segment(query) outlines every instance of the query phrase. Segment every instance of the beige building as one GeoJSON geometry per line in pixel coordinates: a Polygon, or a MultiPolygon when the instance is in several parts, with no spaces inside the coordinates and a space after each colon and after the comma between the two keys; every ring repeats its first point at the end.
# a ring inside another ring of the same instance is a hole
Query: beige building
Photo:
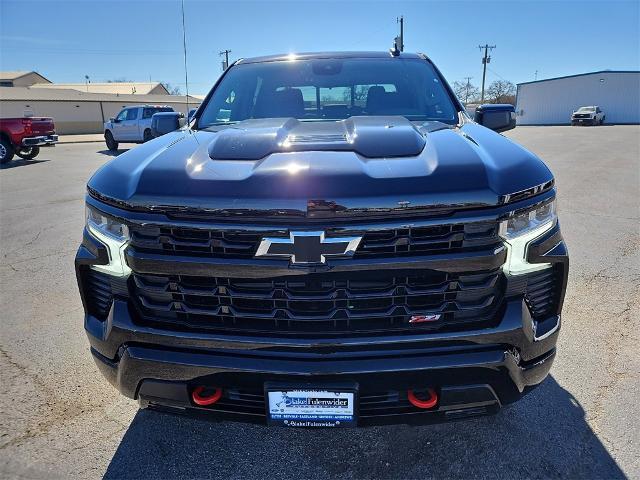
{"type": "Polygon", "coordinates": [[[187,106],[187,97],[162,94],[125,94],[89,93],[71,89],[13,87],[15,88],[0,88],[0,117],[13,117],[34,116],[53,117],[58,134],[103,133],[103,122],[116,115],[121,109],[130,106],[146,104],[170,106],[186,115],[189,108],[197,107],[201,103],[200,99],[189,97],[187,106]]]}
{"type": "Polygon", "coordinates": [[[6,71],[4,72],[0,72],[0,87],[28,87],[35,84],[40,84],[44,86],[51,85],[50,81],[36,72],[32,71],[14,71],[12,72],[6,71]]]}
{"type": "Polygon", "coordinates": [[[132,95],[169,95],[168,91],[162,83],[156,82],[104,82],[100,83],[36,83],[30,86],[33,88],[62,89],[68,89],[75,90],[87,93],[102,93],[123,95],[127,94],[132,95]]]}

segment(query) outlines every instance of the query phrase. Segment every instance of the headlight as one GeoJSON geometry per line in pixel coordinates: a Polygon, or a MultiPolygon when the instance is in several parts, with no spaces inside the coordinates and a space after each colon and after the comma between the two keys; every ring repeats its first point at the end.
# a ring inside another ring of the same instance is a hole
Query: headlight
{"type": "Polygon", "coordinates": [[[91,265],[92,269],[112,275],[121,276],[127,276],[131,271],[125,261],[124,253],[129,237],[128,227],[124,224],[116,219],[96,209],[90,205],[86,205],[86,226],[89,232],[106,247],[109,255],[109,263],[106,265],[91,265]]]}
{"type": "Polygon", "coordinates": [[[519,275],[547,268],[551,264],[545,263],[530,264],[526,260],[527,248],[530,242],[543,234],[554,226],[557,220],[555,200],[525,212],[517,213],[501,223],[499,233],[507,245],[508,249],[507,261],[504,267],[510,275],[519,275]]]}

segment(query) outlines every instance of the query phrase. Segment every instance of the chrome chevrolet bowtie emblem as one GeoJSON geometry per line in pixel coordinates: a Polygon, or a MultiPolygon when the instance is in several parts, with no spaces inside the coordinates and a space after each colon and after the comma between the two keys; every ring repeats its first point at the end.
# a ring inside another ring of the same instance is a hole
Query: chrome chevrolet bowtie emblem
{"type": "Polygon", "coordinates": [[[321,264],[326,262],[326,257],[352,256],[356,249],[362,237],[336,237],[326,238],[323,231],[305,231],[303,232],[290,232],[289,238],[269,237],[263,238],[256,253],[255,257],[277,257],[290,258],[292,264],[321,264]]]}

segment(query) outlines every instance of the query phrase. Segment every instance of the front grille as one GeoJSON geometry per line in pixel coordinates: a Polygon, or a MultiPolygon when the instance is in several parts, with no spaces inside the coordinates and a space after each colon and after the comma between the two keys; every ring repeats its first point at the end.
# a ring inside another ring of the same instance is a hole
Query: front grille
{"type": "Polygon", "coordinates": [[[367,231],[364,235],[360,245],[355,254],[355,258],[391,257],[430,254],[441,254],[471,251],[497,245],[499,241],[496,223],[481,222],[477,223],[442,225],[385,230],[377,230],[367,231]]]}
{"type": "Polygon", "coordinates": [[[534,319],[542,319],[555,313],[557,309],[560,294],[561,282],[561,266],[556,266],[533,273],[527,276],[527,285],[525,293],[525,300],[534,319]]]}
{"type": "Polygon", "coordinates": [[[169,328],[247,333],[305,333],[322,336],[343,333],[370,333],[396,331],[415,332],[416,330],[451,329],[474,326],[486,326],[494,320],[505,296],[501,269],[481,273],[463,274],[426,271],[419,274],[405,275],[365,272],[345,274],[317,274],[307,277],[290,277],[274,279],[236,279],[179,275],[165,276],[134,273],[130,282],[134,301],[143,320],[169,328]],[[410,323],[411,316],[439,314],[438,320],[421,323],[410,323]]]}
{"type": "MultiPolygon", "coordinates": [[[[328,230],[325,236],[363,236],[354,258],[383,258],[416,255],[457,253],[489,248],[500,244],[496,222],[476,222],[472,223],[384,229],[337,231],[328,230]]],[[[130,225],[131,247],[141,252],[217,258],[253,258],[263,237],[288,237],[288,230],[255,231],[215,230],[200,228],[168,227],[130,225]]]]}

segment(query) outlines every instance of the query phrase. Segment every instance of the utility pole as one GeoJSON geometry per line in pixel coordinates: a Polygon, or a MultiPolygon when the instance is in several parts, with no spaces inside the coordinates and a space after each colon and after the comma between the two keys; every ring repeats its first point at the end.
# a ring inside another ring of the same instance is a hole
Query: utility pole
{"type": "Polygon", "coordinates": [[[464,77],[467,81],[466,89],[465,94],[465,106],[468,102],[469,92],[471,87],[470,82],[470,80],[474,77],[470,77],[470,76],[468,77],[464,77]]]}
{"type": "Polygon", "coordinates": [[[496,45],[490,46],[487,44],[477,47],[482,51],[484,48],[484,56],[482,60],[483,66],[482,88],[481,93],[481,103],[485,102],[484,101],[485,87],[485,83],[487,64],[490,63],[491,58],[488,54],[489,51],[495,49],[496,45]]]}
{"type": "Polygon", "coordinates": [[[402,14],[399,19],[397,19],[400,25],[400,42],[399,49],[402,53],[404,50],[404,39],[403,30],[404,30],[403,26],[404,20],[402,14]]]}
{"type": "Polygon", "coordinates": [[[226,49],[218,53],[221,56],[225,56],[225,60],[223,62],[223,71],[225,71],[229,66],[229,55],[231,52],[231,50],[226,49]]]}

